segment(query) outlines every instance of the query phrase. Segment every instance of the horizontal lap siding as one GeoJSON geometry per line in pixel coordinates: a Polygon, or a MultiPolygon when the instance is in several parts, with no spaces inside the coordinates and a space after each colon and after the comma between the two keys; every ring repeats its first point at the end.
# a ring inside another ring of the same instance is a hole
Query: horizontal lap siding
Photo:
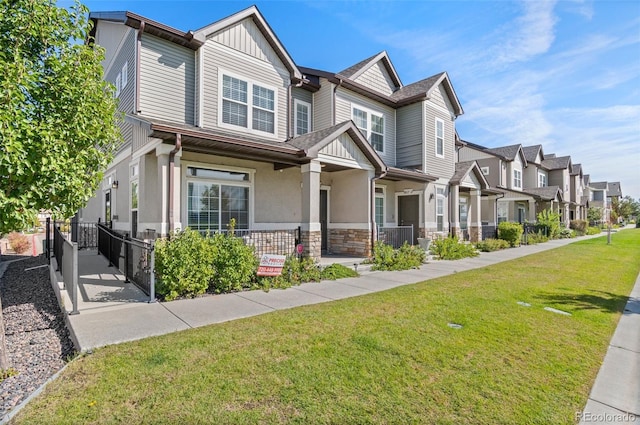
{"type": "Polygon", "coordinates": [[[332,112],[333,108],[332,104],[333,102],[333,85],[323,78],[321,81],[321,88],[313,94],[313,126],[314,130],[320,130],[334,125],[332,112]]]}
{"type": "Polygon", "coordinates": [[[422,156],[423,152],[423,132],[422,110],[420,102],[397,110],[397,142],[396,159],[398,167],[413,167],[417,166],[421,168],[423,164],[422,156]]]}
{"type": "MultiPolygon", "coordinates": [[[[118,74],[122,77],[122,71],[126,62],[127,65],[127,84],[120,92],[118,99],[118,110],[124,113],[130,113],[134,112],[135,104],[135,31],[131,30],[123,34],[119,50],[110,55],[111,59],[105,79],[115,85],[118,74]]],[[[132,141],[132,125],[121,120],[120,125],[124,146],[132,141]]]]}
{"type": "Polygon", "coordinates": [[[424,125],[425,129],[426,159],[426,173],[446,179],[452,178],[455,169],[455,125],[452,119],[452,111],[450,103],[446,100],[442,93],[443,91],[441,84],[438,88],[434,89],[429,100],[424,102],[425,121],[424,125]],[[444,124],[444,158],[436,157],[435,118],[441,119],[444,124]]]}
{"type": "Polygon", "coordinates": [[[189,49],[144,33],[142,39],[140,89],[140,105],[142,115],[179,123],[194,124],[195,96],[195,52],[189,49]]]}
{"type": "Polygon", "coordinates": [[[386,165],[395,165],[396,161],[395,155],[396,149],[395,130],[396,132],[396,122],[395,109],[378,103],[358,94],[341,89],[337,91],[336,106],[336,123],[352,119],[352,115],[351,104],[361,105],[360,106],[383,114],[385,130],[384,137],[384,153],[377,152],[386,165]]]}

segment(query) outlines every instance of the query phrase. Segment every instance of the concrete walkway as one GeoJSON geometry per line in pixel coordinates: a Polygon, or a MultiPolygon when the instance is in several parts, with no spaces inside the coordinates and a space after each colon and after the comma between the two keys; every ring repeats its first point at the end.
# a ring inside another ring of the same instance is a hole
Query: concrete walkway
{"type": "MultiPolygon", "coordinates": [[[[589,238],[606,237],[606,232],[599,235],[550,241],[546,243],[481,254],[477,257],[453,261],[430,261],[419,269],[395,272],[373,272],[360,270],[361,277],[308,283],[283,290],[277,289],[265,292],[259,290],[164,302],[148,302],[149,298],[132,283],[124,283],[124,277],[101,256],[94,251],[81,251],[79,258],[79,315],[67,315],[69,328],[77,348],[84,352],[99,347],[257,315],[279,310],[337,300],[372,293],[502,262],[545,251],[589,238]]],[[[581,423],[633,423],[640,420],[640,378],[640,275],[620,321],[584,411],[575,415],[582,419],[581,423]]],[[[59,294],[67,310],[71,312],[71,303],[62,289],[59,294]]],[[[352,265],[358,259],[336,258],[336,262],[352,265]]]]}

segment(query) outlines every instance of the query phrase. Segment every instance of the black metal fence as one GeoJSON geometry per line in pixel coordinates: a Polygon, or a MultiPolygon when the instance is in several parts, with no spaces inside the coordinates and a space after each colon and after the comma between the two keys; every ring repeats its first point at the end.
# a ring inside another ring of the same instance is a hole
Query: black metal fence
{"type": "Polygon", "coordinates": [[[387,245],[391,246],[395,249],[399,248],[406,242],[411,245],[414,243],[413,226],[405,226],[385,227],[379,226],[377,233],[377,239],[387,245]]]}
{"type": "Polygon", "coordinates": [[[112,229],[103,224],[97,223],[97,243],[99,253],[108,259],[109,266],[113,266],[122,272],[125,277],[125,282],[132,282],[148,295],[150,296],[150,301],[155,301],[154,249],[153,243],[138,239],[129,237],[126,233],[123,234],[112,229]]]}
{"type": "Polygon", "coordinates": [[[497,227],[494,225],[482,225],[482,240],[491,239],[497,239],[497,227]]]}
{"type": "MultiPolygon", "coordinates": [[[[253,246],[257,256],[261,256],[265,254],[282,255],[290,255],[296,253],[296,246],[301,242],[301,227],[295,229],[279,230],[263,230],[241,229],[234,229],[234,235],[242,239],[246,245],[253,246]]],[[[227,230],[213,232],[207,231],[199,231],[203,236],[212,235],[218,233],[227,234],[227,230]]]]}

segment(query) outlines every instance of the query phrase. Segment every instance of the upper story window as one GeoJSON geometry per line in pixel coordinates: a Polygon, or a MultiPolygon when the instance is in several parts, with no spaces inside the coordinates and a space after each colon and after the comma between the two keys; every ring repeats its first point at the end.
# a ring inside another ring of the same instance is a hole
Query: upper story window
{"type": "Polygon", "coordinates": [[[545,174],[541,173],[539,173],[538,176],[539,182],[538,186],[541,187],[546,187],[547,185],[547,177],[545,174]]]}
{"type": "Polygon", "coordinates": [[[310,118],[311,105],[307,102],[296,99],[294,100],[295,114],[294,120],[295,124],[295,136],[300,135],[308,133],[311,131],[311,116],[310,118]]]}
{"type": "Polygon", "coordinates": [[[352,109],[352,113],[353,119],[356,125],[367,139],[375,150],[379,152],[384,152],[384,118],[383,114],[366,109],[358,106],[359,107],[354,106],[352,109]]]}
{"type": "Polygon", "coordinates": [[[522,174],[521,170],[514,170],[513,173],[513,184],[514,188],[522,188],[522,174]]]}
{"type": "Polygon", "coordinates": [[[436,156],[440,157],[444,157],[444,121],[440,119],[436,118],[435,125],[435,150],[436,156]]]}
{"type": "Polygon", "coordinates": [[[275,104],[275,90],[234,77],[225,74],[222,78],[222,123],[268,133],[275,134],[276,119],[275,104]]]}

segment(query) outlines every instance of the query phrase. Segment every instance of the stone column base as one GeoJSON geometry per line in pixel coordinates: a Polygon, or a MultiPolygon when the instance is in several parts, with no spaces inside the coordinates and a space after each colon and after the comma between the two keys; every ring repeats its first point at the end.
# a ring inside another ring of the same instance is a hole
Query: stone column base
{"type": "Polygon", "coordinates": [[[301,231],[301,242],[304,248],[303,255],[313,258],[315,261],[319,261],[321,257],[321,231],[301,231]]]}
{"type": "Polygon", "coordinates": [[[482,227],[473,226],[469,226],[469,241],[472,242],[478,242],[482,240],[482,227]]]}

